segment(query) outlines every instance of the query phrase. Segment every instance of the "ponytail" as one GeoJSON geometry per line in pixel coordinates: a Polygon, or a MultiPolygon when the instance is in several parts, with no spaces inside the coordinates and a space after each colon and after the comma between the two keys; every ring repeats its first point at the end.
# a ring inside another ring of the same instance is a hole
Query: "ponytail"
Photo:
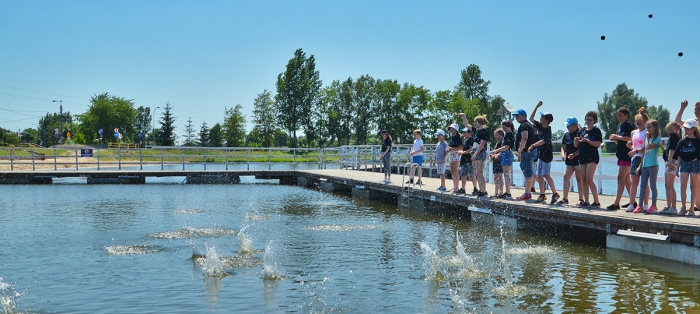
{"type": "Polygon", "coordinates": [[[646,122],[649,121],[649,117],[647,113],[646,114],[646,109],[645,107],[641,107],[639,110],[639,114],[635,115],[635,120],[639,120],[640,119],[646,122]]]}

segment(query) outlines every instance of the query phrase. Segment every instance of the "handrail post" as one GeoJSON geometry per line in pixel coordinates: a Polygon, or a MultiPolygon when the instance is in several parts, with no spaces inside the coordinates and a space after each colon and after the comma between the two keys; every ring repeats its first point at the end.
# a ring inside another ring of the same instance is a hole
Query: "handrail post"
{"type": "Polygon", "coordinates": [[[14,169],[14,160],[13,162],[14,154],[14,147],[11,147],[10,150],[10,157],[11,171],[15,170],[14,169]]]}
{"type": "Polygon", "coordinates": [[[57,171],[57,153],[55,148],[53,149],[54,155],[54,170],[57,171]]]}
{"type": "Polygon", "coordinates": [[[100,149],[97,149],[97,168],[99,172],[100,169],[100,149]]]}
{"type": "Polygon", "coordinates": [[[296,147],[293,151],[293,170],[296,170],[296,147]]]}
{"type": "Polygon", "coordinates": [[[204,164],[204,169],[206,172],[207,158],[207,151],[205,148],[203,156],[204,161],[203,166],[204,164]]]}
{"type": "Polygon", "coordinates": [[[121,170],[121,149],[119,149],[117,150],[118,154],[118,169],[121,170]]]}
{"type": "Polygon", "coordinates": [[[271,170],[271,148],[268,148],[268,170],[271,170]]]}
{"type": "Polygon", "coordinates": [[[139,162],[140,166],[140,170],[143,170],[143,149],[140,149],[140,158],[139,162]]]}
{"type": "Polygon", "coordinates": [[[161,147],[160,152],[161,166],[161,170],[164,170],[164,161],[163,150],[161,147]]]}
{"type": "Polygon", "coordinates": [[[250,170],[250,149],[248,149],[246,150],[247,156],[247,170],[250,170]]]}
{"type": "Polygon", "coordinates": [[[36,170],[35,167],[35,152],[33,147],[31,151],[32,157],[32,169],[33,171],[36,170]]]}
{"type": "Polygon", "coordinates": [[[186,149],[182,148],[182,169],[184,172],[185,168],[185,150],[186,149]]]}
{"type": "Polygon", "coordinates": [[[76,150],[75,160],[76,170],[77,171],[79,170],[78,159],[79,154],[79,150],[76,150]]]}
{"type": "Polygon", "coordinates": [[[229,150],[226,150],[225,157],[226,158],[225,161],[225,170],[229,171],[228,170],[229,154],[229,150]]]}

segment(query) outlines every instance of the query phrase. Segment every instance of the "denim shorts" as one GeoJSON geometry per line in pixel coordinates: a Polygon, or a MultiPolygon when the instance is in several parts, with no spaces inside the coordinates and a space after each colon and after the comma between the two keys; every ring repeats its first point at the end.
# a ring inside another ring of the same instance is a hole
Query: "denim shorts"
{"type": "Polygon", "coordinates": [[[538,162],[537,172],[537,176],[540,177],[547,175],[549,175],[551,171],[551,162],[544,162],[544,161],[540,159],[538,162]]]}
{"type": "Polygon", "coordinates": [[[474,176],[474,170],[473,166],[471,162],[459,166],[461,167],[460,168],[459,171],[460,176],[465,176],[469,177],[469,178],[474,176]]]}
{"type": "Polygon", "coordinates": [[[473,160],[478,161],[485,161],[487,157],[487,154],[485,150],[484,150],[474,157],[473,160]]]}
{"type": "Polygon", "coordinates": [[[643,158],[638,156],[636,156],[632,158],[630,169],[630,175],[641,175],[641,170],[638,171],[638,170],[643,158]]]}
{"type": "Polygon", "coordinates": [[[508,151],[502,151],[500,154],[500,166],[512,166],[514,159],[514,155],[512,151],[510,150],[506,150],[508,151]]]}
{"type": "Polygon", "coordinates": [[[441,163],[443,164],[437,164],[437,174],[440,175],[444,175],[445,173],[446,167],[445,163],[441,163]]]}
{"type": "Polygon", "coordinates": [[[687,173],[696,174],[700,173],[700,162],[696,159],[692,161],[685,161],[681,160],[680,167],[679,171],[682,173],[687,173]]]}
{"type": "Polygon", "coordinates": [[[521,153],[520,168],[525,178],[531,178],[533,175],[533,160],[535,155],[533,153],[523,152],[521,153]]]}
{"type": "Polygon", "coordinates": [[[418,155],[420,156],[412,156],[412,163],[419,164],[417,165],[422,166],[423,160],[423,155],[418,155]]]}

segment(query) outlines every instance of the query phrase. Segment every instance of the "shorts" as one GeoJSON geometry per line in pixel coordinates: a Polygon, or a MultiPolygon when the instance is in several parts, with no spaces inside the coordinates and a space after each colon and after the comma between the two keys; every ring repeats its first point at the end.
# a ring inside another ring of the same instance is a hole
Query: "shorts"
{"type": "Polygon", "coordinates": [[[512,166],[514,159],[514,155],[512,151],[510,150],[506,150],[508,151],[502,151],[500,154],[500,166],[512,166]]]}
{"type": "Polygon", "coordinates": [[[681,160],[680,167],[680,172],[683,173],[687,173],[696,174],[700,173],[700,163],[697,159],[692,161],[687,161],[681,160]]]}
{"type": "Polygon", "coordinates": [[[638,170],[643,158],[639,156],[636,156],[632,158],[630,169],[630,175],[641,175],[641,170],[638,170]]]}
{"type": "Polygon", "coordinates": [[[473,166],[471,162],[468,163],[460,165],[459,171],[460,177],[466,176],[470,178],[474,176],[474,170],[473,166]]]}
{"type": "Polygon", "coordinates": [[[591,158],[579,159],[579,164],[583,165],[585,164],[592,163],[599,164],[600,160],[600,158],[598,154],[596,154],[591,158]]]}
{"type": "Polygon", "coordinates": [[[423,155],[418,155],[420,156],[412,156],[412,163],[419,164],[417,165],[422,166],[423,160],[423,155]]]}
{"type": "Polygon", "coordinates": [[[461,156],[459,155],[457,151],[450,151],[449,157],[450,157],[451,162],[459,161],[461,156]]]}
{"type": "Polygon", "coordinates": [[[485,150],[484,150],[474,157],[473,160],[478,161],[485,161],[487,157],[487,154],[485,150]]]}
{"type": "Polygon", "coordinates": [[[568,159],[568,157],[565,161],[565,164],[566,166],[570,166],[575,167],[580,165],[580,164],[577,157],[572,158],[574,159],[568,159]]]}
{"type": "Polygon", "coordinates": [[[492,165],[493,173],[495,174],[499,174],[503,173],[503,170],[501,164],[498,162],[493,162],[492,165]]]}
{"type": "Polygon", "coordinates": [[[523,152],[521,153],[520,168],[525,178],[531,178],[533,175],[533,161],[532,161],[535,155],[533,153],[523,152]]]}
{"type": "Polygon", "coordinates": [[[631,161],[627,161],[619,160],[617,162],[617,166],[622,167],[627,167],[631,166],[631,161]]]}
{"type": "Polygon", "coordinates": [[[446,164],[444,163],[440,163],[442,164],[437,164],[437,174],[440,175],[444,175],[445,173],[446,168],[446,164]]]}
{"type": "Polygon", "coordinates": [[[546,175],[550,175],[551,169],[551,162],[544,162],[544,161],[540,159],[538,163],[537,171],[537,175],[538,177],[542,177],[546,175]]]}

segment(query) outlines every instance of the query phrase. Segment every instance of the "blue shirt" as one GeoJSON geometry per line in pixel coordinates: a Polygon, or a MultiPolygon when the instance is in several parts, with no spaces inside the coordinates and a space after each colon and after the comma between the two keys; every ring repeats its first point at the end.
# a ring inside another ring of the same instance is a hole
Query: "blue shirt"
{"type": "Polygon", "coordinates": [[[644,168],[656,166],[658,166],[658,153],[660,148],[659,146],[661,141],[660,137],[655,137],[657,138],[650,139],[650,143],[648,144],[656,144],[656,147],[653,148],[649,150],[645,150],[644,155],[642,166],[644,168]]]}
{"type": "Polygon", "coordinates": [[[448,146],[446,141],[442,141],[440,142],[439,142],[436,148],[436,162],[439,163],[442,161],[445,156],[448,146]]]}

